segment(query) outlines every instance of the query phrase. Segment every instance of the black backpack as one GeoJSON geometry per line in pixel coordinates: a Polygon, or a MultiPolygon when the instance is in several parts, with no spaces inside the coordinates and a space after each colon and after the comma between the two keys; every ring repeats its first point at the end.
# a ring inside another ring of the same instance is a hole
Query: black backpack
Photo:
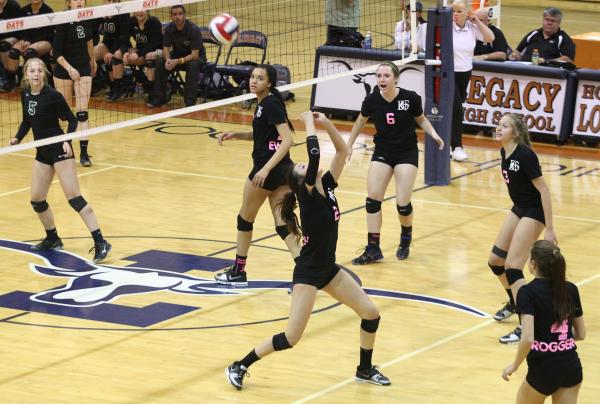
{"type": "Polygon", "coordinates": [[[358,48],[362,48],[363,46],[364,36],[360,32],[350,29],[342,27],[332,27],[330,33],[330,40],[324,45],[333,46],[351,47],[358,48]]]}
{"type": "MultiPolygon", "coordinates": [[[[277,72],[277,80],[276,87],[286,85],[291,83],[291,75],[290,71],[288,67],[280,64],[274,64],[272,65],[277,72]]],[[[282,91],[281,94],[284,101],[294,100],[295,94],[289,91],[282,91]]]]}

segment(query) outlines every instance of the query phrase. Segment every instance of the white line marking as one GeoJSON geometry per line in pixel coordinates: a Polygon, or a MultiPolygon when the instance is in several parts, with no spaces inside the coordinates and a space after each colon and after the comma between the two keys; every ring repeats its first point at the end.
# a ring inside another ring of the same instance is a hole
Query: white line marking
{"type": "MultiPolygon", "coordinates": [[[[491,319],[474,326],[437,341],[423,347],[400,356],[380,365],[382,369],[396,364],[433,349],[478,330],[496,322],[495,320],[491,319]]],[[[321,397],[342,387],[355,381],[355,378],[350,378],[316,392],[301,399],[293,402],[295,404],[304,403],[321,397]]],[[[597,274],[576,283],[577,286],[582,286],[592,282],[600,278],[600,273],[597,274]]]]}
{"type": "MultiPolygon", "coordinates": [[[[93,171],[87,171],[84,173],[78,174],[77,177],[82,177],[99,173],[110,170],[114,168],[116,168],[116,166],[112,165],[111,166],[93,171]]],[[[2,197],[14,194],[21,192],[30,190],[32,188],[30,187],[26,187],[15,190],[6,192],[0,194],[0,197],[2,197]]],[[[58,183],[60,181],[57,179],[53,181],[52,181],[51,185],[52,184],[58,183]]]]}

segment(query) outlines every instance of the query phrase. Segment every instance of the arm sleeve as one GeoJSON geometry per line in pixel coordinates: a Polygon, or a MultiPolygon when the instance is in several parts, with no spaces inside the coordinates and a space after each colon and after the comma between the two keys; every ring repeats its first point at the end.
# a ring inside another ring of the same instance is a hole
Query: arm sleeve
{"type": "Polygon", "coordinates": [[[66,25],[62,24],[57,26],[52,45],[53,50],[53,54],[56,59],[64,55],[64,38],[66,30],[66,25]]]}
{"type": "Polygon", "coordinates": [[[527,314],[535,316],[535,309],[533,303],[533,299],[529,289],[528,285],[525,285],[520,288],[518,292],[517,303],[517,309],[518,313],[523,314],[527,314]]]}
{"type": "Polygon", "coordinates": [[[167,48],[171,48],[172,46],[172,41],[170,33],[170,28],[171,24],[169,24],[165,29],[163,36],[163,47],[167,48]]]}
{"type": "Polygon", "coordinates": [[[22,119],[15,137],[16,138],[21,142],[22,140],[28,132],[30,128],[30,124],[27,117],[26,112],[27,107],[26,106],[24,100],[24,92],[21,93],[22,115],[22,119]]]}
{"type": "Polygon", "coordinates": [[[322,183],[324,187],[324,189],[328,189],[329,188],[333,189],[337,188],[338,185],[336,181],[330,171],[327,171],[322,177],[322,183]]]}
{"type": "Polygon", "coordinates": [[[508,53],[508,44],[505,37],[503,33],[499,29],[494,31],[495,36],[495,40],[493,41],[492,46],[493,50],[497,52],[498,51],[506,53],[508,53]]]}
{"type": "Polygon", "coordinates": [[[559,49],[561,55],[567,56],[572,60],[576,59],[575,58],[576,45],[575,44],[568,36],[564,36],[566,37],[563,37],[563,41],[559,49]]]}
{"type": "Polygon", "coordinates": [[[518,45],[516,49],[520,52],[524,52],[523,51],[528,45],[528,37],[532,34],[530,33],[529,33],[525,36],[524,36],[518,45]]]}
{"type": "Polygon", "coordinates": [[[542,176],[541,168],[538,157],[531,149],[529,155],[525,161],[524,167],[522,167],[526,176],[531,180],[535,179],[542,176]]]}
{"type": "Polygon", "coordinates": [[[201,34],[199,29],[196,24],[192,24],[190,31],[191,38],[189,38],[191,43],[191,50],[199,50],[202,46],[203,48],[201,34]]]}
{"type": "Polygon", "coordinates": [[[68,121],[67,133],[71,133],[76,131],[78,123],[78,121],[64,98],[60,93],[56,92],[55,95],[55,104],[57,107],[57,111],[60,119],[64,121],[68,121]]]}
{"type": "Polygon", "coordinates": [[[307,137],[306,143],[309,162],[306,173],[305,180],[306,185],[313,186],[315,185],[317,175],[319,166],[320,154],[319,142],[316,135],[312,135],[307,137]]]}

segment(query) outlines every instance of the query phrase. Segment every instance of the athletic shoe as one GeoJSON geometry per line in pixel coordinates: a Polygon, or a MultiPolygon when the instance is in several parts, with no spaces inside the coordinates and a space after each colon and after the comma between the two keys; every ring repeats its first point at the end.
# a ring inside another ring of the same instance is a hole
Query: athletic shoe
{"type": "Polygon", "coordinates": [[[112,245],[107,241],[105,240],[102,242],[94,245],[89,251],[90,253],[94,250],[94,255],[93,262],[95,263],[99,263],[105,259],[112,248],[112,245]]]}
{"type": "Polygon", "coordinates": [[[121,98],[125,93],[126,92],[123,88],[113,89],[113,93],[107,96],[107,101],[110,102],[114,102],[121,98]]]}
{"type": "Polygon", "coordinates": [[[55,240],[50,240],[46,237],[37,244],[31,246],[31,250],[36,251],[62,250],[63,246],[63,243],[60,238],[56,238],[55,240]]]}
{"type": "Polygon", "coordinates": [[[365,370],[359,370],[357,367],[355,378],[357,381],[370,383],[382,386],[389,386],[392,382],[378,370],[378,366],[374,366],[369,369],[365,370]]]}
{"type": "Polygon", "coordinates": [[[506,302],[504,306],[499,310],[496,313],[493,317],[496,321],[502,321],[507,319],[511,316],[516,313],[516,309],[515,305],[510,303],[511,302],[506,302]]]}
{"type": "Polygon", "coordinates": [[[522,330],[520,325],[519,325],[512,331],[510,333],[499,338],[499,342],[504,344],[515,343],[519,342],[521,340],[521,336],[522,330]]]}
{"type": "Polygon", "coordinates": [[[463,149],[462,147],[456,147],[453,152],[452,155],[453,160],[460,162],[467,160],[469,157],[463,149]]]}
{"type": "Polygon", "coordinates": [[[364,265],[379,261],[384,258],[381,249],[378,247],[370,247],[368,244],[360,256],[352,260],[352,265],[364,265]]]}
{"type": "Polygon", "coordinates": [[[247,287],[247,277],[246,272],[238,271],[236,270],[236,266],[232,265],[224,270],[224,271],[215,275],[214,278],[218,283],[228,285],[235,287],[247,287]]]}
{"type": "Polygon", "coordinates": [[[91,163],[90,156],[86,153],[81,153],[80,156],[80,162],[81,166],[86,167],[91,167],[92,165],[92,161],[91,163]]]}
{"type": "Polygon", "coordinates": [[[408,258],[409,254],[412,237],[410,236],[401,236],[401,242],[398,249],[396,253],[396,255],[399,260],[403,260],[407,258],[408,258]]]}
{"type": "Polygon", "coordinates": [[[234,362],[229,366],[225,369],[225,373],[231,385],[232,385],[238,390],[242,389],[243,382],[243,378],[251,375],[247,372],[247,368],[238,362],[234,362]]]}

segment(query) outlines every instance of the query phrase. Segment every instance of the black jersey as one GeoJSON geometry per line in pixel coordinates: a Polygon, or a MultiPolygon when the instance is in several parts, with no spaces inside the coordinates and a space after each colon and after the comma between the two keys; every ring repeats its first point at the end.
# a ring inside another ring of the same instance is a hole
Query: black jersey
{"type": "Polygon", "coordinates": [[[199,50],[200,60],[206,60],[206,54],[205,49],[202,43],[202,35],[198,26],[186,19],[182,30],[178,30],[174,21],[168,24],[164,31],[163,42],[163,46],[167,48],[172,48],[172,53],[180,56],[181,57],[190,54],[192,50],[199,50]]]}
{"type": "Polygon", "coordinates": [[[398,96],[390,102],[386,101],[381,94],[377,87],[373,92],[364,99],[361,109],[361,114],[366,117],[372,117],[376,130],[376,135],[374,138],[375,145],[382,150],[388,152],[402,151],[415,148],[417,143],[416,126],[415,118],[423,114],[421,97],[415,92],[400,88],[398,96]]]}
{"type": "Polygon", "coordinates": [[[539,56],[547,60],[555,59],[564,56],[568,56],[571,60],[575,60],[575,45],[572,40],[564,31],[560,30],[556,33],[548,38],[544,38],[543,30],[541,28],[527,34],[521,41],[517,47],[517,50],[522,53],[522,61],[531,61],[531,56],[534,50],[538,48],[539,56]]]}
{"type": "Polygon", "coordinates": [[[75,67],[90,63],[90,56],[88,52],[87,44],[89,40],[93,40],[94,31],[93,26],[93,22],[89,21],[81,21],[62,24],[57,26],[53,45],[53,54],[57,60],[61,55],[66,59],[68,63],[75,67]]]}
{"type": "Polygon", "coordinates": [[[507,185],[510,197],[512,201],[516,206],[524,208],[533,208],[542,207],[540,193],[531,181],[543,175],[542,174],[538,158],[534,151],[524,144],[518,144],[514,151],[510,156],[506,157],[504,148],[501,149],[502,163],[501,165],[503,178],[507,185]]]}
{"type": "MultiPolygon", "coordinates": [[[[41,27],[23,31],[21,38],[33,44],[34,43],[42,41],[47,41],[52,43],[54,36],[54,27],[50,25],[49,26],[41,27]]],[[[54,13],[53,9],[43,2],[37,14],[33,14],[32,6],[30,3],[22,8],[23,13],[27,16],[47,14],[54,13]]]]}
{"type": "MultiPolygon", "coordinates": [[[[269,94],[256,107],[252,123],[253,129],[253,138],[254,142],[252,155],[255,166],[263,166],[275,153],[281,145],[282,139],[277,130],[276,125],[288,122],[286,119],[285,107],[275,95],[269,94]]],[[[288,152],[286,155],[278,164],[290,164],[291,160],[288,152]]]]}
{"type": "MultiPolygon", "coordinates": [[[[519,313],[534,316],[534,340],[527,358],[528,362],[546,358],[558,357],[565,354],[574,354],[576,349],[572,331],[573,320],[566,320],[561,324],[557,324],[554,314],[552,285],[551,280],[536,278],[519,289],[517,301],[517,308],[519,313]]],[[[575,310],[572,314],[572,319],[582,316],[583,312],[579,294],[577,287],[569,281],[565,284],[567,295],[573,304],[575,310]]]]}
{"type": "Polygon", "coordinates": [[[78,121],[61,94],[54,89],[46,85],[39,94],[32,94],[31,90],[27,89],[21,92],[22,112],[22,121],[15,136],[20,142],[31,128],[35,140],[47,138],[54,136],[60,135],[64,133],[59,123],[59,119],[68,121],[68,132],[74,132],[77,127],[78,121]]]}
{"type": "Polygon", "coordinates": [[[335,257],[340,213],[334,190],[338,185],[329,170],[321,178],[323,189],[326,196],[321,195],[315,186],[310,194],[303,183],[298,196],[299,201],[300,215],[303,237],[303,244],[297,264],[309,267],[326,266],[335,263],[335,257]]]}
{"type": "Polygon", "coordinates": [[[129,22],[129,16],[126,14],[121,14],[102,18],[99,22],[98,32],[103,36],[101,42],[111,46],[116,43],[118,48],[125,52],[129,49],[130,45],[129,22]]]}
{"type": "Polygon", "coordinates": [[[136,48],[142,55],[162,48],[163,44],[162,25],[159,19],[154,16],[149,16],[142,29],[140,26],[136,17],[132,16],[129,21],[129,31],[136,44],[136,48]]]}
{"type": "MultiPolygon", "coordinates": [[[[19,4],[16,0],[8,0],[5,4],[4,8],[0,14],[0,20],[6,20],[16,18],[24,17],[25,15],[22,10],[19,4]]],[[[0,34],[0,40],[7,38],[22,38],[23,31],[17,31],[15,32],[8,32],[0,34]]]]}
{"type": "Polygon", "coordinates": [[[494,35],[494,41],[490,43],[485,43],[479,40],[476,40],[476,44],[474,52],[474,55],[485,55],[496,52],[501,52],[508,53],[508,45],[505,37],[503,33],[500,29],[491,24],[487,27],[491,30],[494,35]]]}

